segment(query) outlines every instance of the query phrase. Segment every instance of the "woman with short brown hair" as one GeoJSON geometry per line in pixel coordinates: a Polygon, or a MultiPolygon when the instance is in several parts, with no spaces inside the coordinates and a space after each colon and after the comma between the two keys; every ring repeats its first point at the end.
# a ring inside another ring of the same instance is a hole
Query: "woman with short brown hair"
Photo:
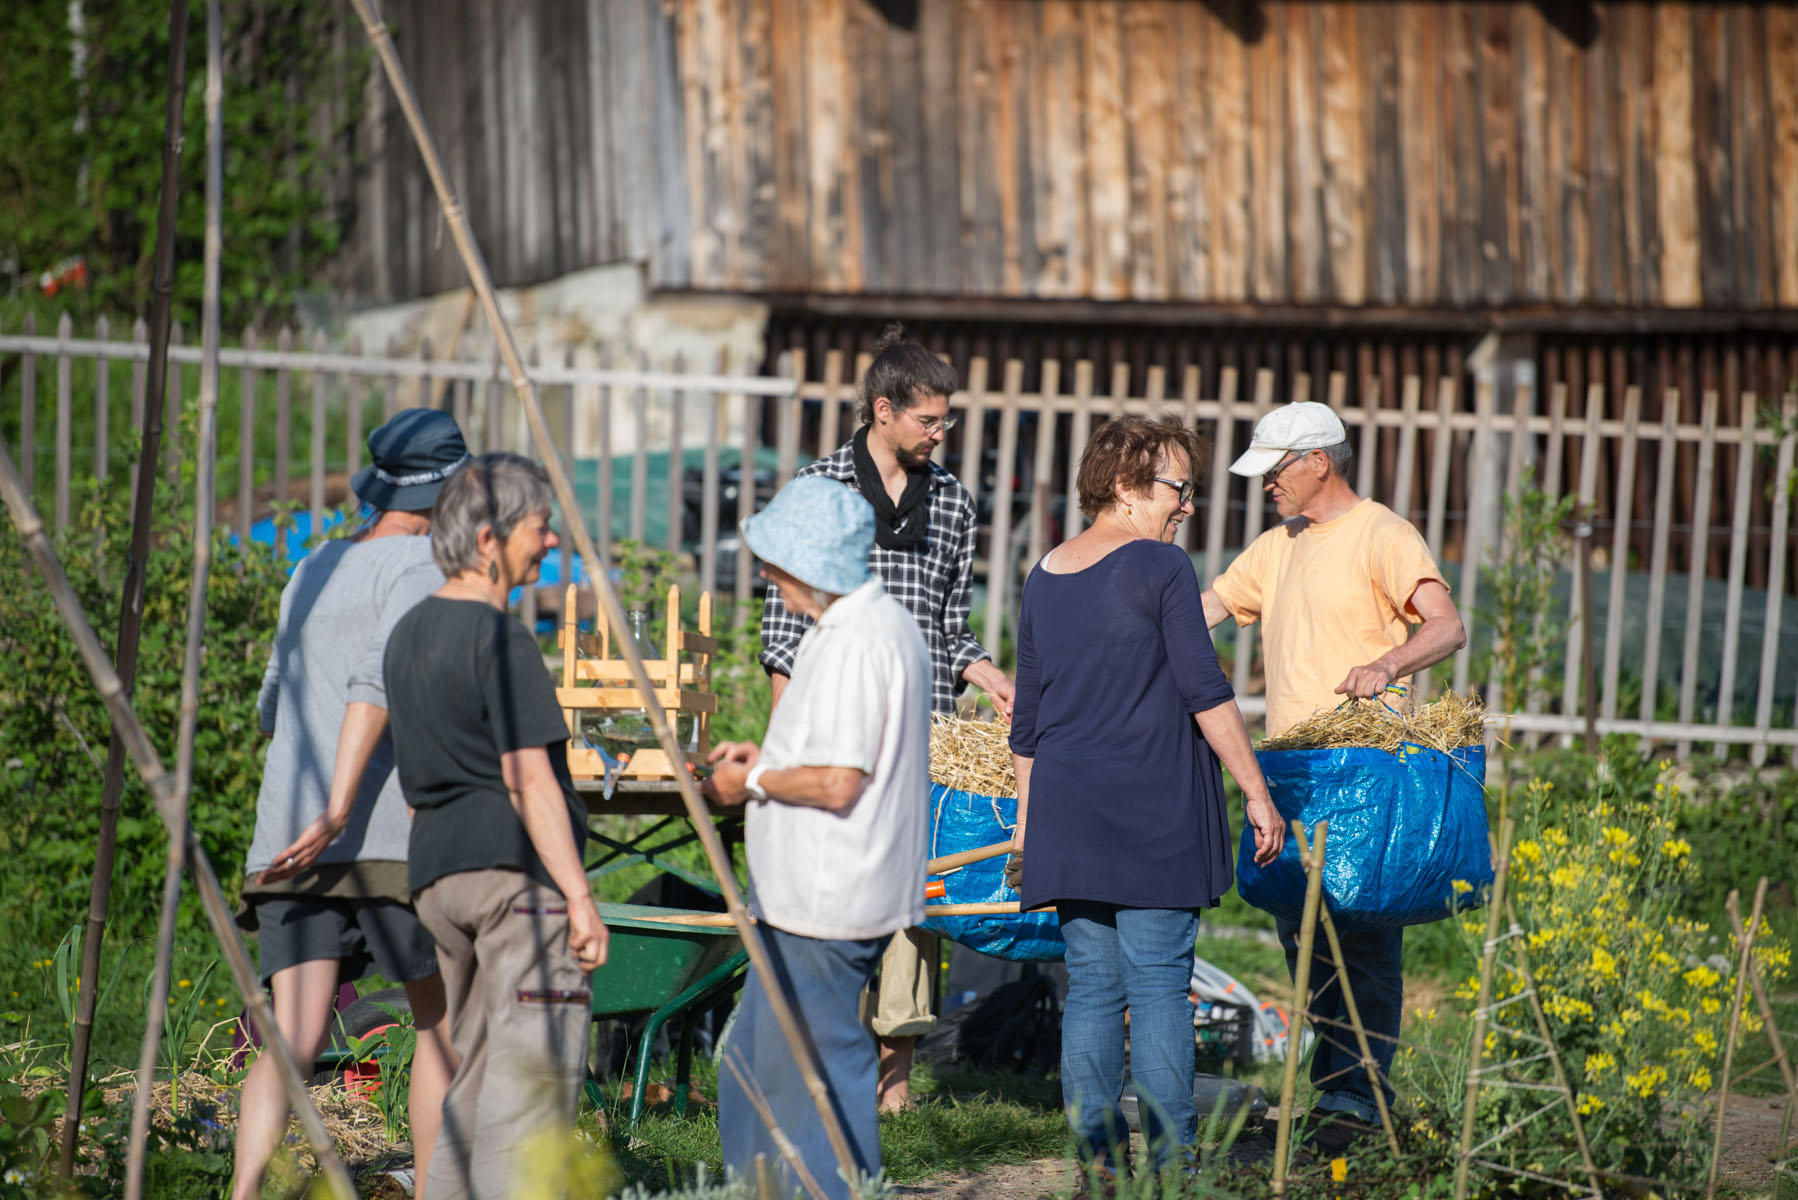
{"type": "Polygon", "coordinates": [[[1130,1136],[1118,1105],[1124,1081],[1125,1009],[1130,1009],[1130,1063],[1154,1165],[1164,1167],[1195,1140],[1193,1012],[1187,997],[1200,909],[1215,905],[1231,884],[1230,835],[1219,763],[1228,767],[1244,791],[1259,861],[1271,861],[1283,843],[1281,822],[1265,787],[1232,691],[1213,653],[1191,561],[1171,540],[1191,508],[1202,441],[1178,423],[1124,416],[1107,421],[1091,436],[1076,481],[1091,527],[1046,555],[1027,580],[1017,638],[1018,676],[1011,740],[1019,795],[1015,845],[1021,856],[1023,907],[1057,906],[1070,980],[1063,1021],[1062,1078],[1070,1121],[1083,1157],[1115,1171],[1130,1136]]]}

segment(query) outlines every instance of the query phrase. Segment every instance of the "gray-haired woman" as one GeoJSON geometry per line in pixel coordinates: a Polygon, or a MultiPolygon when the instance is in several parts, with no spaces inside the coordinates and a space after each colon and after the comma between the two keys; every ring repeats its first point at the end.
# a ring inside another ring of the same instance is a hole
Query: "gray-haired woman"
{"type": "Polygon", "coordinates": [[[605,960],[608,939],[582,865],[586,815],[566,766],[567,726],[534,636],[505,610],[512,589],[535,583],[543,557],[559,543],[549,523],[551,495],[543,468],[517,454],[495,453],[479,457],[446,485],[433,512],[432,552],[447,581],[399,622],[387,644],[385,674],[399,774],[406,799],[416,812],[410,835],[409,879],[419,916],[436,940],[447,993],[451,1040],[461,1060],[448,1091],[427,1185],[433,1200],[511,1195],[517,1157],[538,1133],[571,1130],[584,1062],[590,1002],[586,975],[605,960]]]}

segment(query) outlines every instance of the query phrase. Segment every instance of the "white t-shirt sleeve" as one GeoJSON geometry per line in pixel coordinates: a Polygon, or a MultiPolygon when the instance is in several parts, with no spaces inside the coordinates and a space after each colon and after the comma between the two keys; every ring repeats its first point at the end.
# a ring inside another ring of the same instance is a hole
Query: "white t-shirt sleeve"
{"type": "Polygon", "coordinates": [[[796,674],[807,675],[800,689],[790,689],[777,712],[783,714],[794,699],[800,701],[791,715],[795,721],[789,765],[851,768],[872,774],[877,764],[885,716],[886,679],[892,669],[879,648],[846,636],[817,647],[822,653],[806,655],[803,668],[796,665],[796,674]]]}

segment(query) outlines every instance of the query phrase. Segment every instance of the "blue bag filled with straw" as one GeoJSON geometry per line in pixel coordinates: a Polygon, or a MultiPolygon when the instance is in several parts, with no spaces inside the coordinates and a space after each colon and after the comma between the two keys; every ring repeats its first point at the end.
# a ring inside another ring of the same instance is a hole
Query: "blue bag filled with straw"
{"type": "MultiPolygon", "coordinates": [[[[934,860],[1011,841],[1015,831],[1017,803],[1008,727],[999,722],[966,720],[939,715],[933,718],[931,745],[931,795],[929,857],[934,860]]],[[[1066,954],[1055,912],[1014,913],[929,916],[922,927],[985,955],[1018,962],[1060,961],[1066,954]]],[[[928,884],[942,883],[942,895],[928,901],[931,905],[1016,904],[1022,897],[1004,881],[1007,856],[1001,853],[927,876],[928,884]]]]}
{"type": "MultiPolygon", "coordinates": [[[[1368,701],[1314,717],[1263,743],[1256,754],[1274,802],[1285,821],[1300,820],[1309,832],[1324,820],[1329,822],[1323,877],[1324,899],[1333,918],[1343,927],[1398,927],[1435,921],[1481,904],[1494,878],[1484,793],[1485,753],[1483,715],[1477,702],[1450,695],[1412,715],[1394,713],[1368,701]]],[[[1289,838],[1276,861],[1263,868],[1254,863],[1253,830],[1245,825],[1237,863],[1237,884],[1244,901],[1290,921],[1300,920],[1306,880],[1295,838],[1289,838]]]]}
{"type": "MultiPolygon", "coordinates": [[[[1066,955],[1056,912],[1026,913],[927,917],[922,927],[986,955],[1018,962],[1059,961],[1066,955]]],[[[930,857],[937,858],[993,844],[1011,838],[1016,819],[1016,799],[972,793],[933,783],[931,791],[931,830],[930,857]]],[[[967,904],[1020,901],[1020,894],[1005,883],[1006,857],[1002,855],[961,866],[929,879],[943,881],[945,894],[931,904],[967,904]]]]}

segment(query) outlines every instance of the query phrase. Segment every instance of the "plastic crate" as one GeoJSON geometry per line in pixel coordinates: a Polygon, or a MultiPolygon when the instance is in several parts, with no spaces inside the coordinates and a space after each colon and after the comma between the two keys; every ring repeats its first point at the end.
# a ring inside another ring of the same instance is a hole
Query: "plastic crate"
{"type": "Polygon", "coordinates": [[[1240,1069],[1252,1066],[1254,1059],[1252,1035],[1254,1012],[1247,1006],[1225,1002],[1195,1001],[1194,1020],[1196,1047],[1196,1070],[1206,1073],[1215,1073],[1227,1063],[1240,1069]]]}

